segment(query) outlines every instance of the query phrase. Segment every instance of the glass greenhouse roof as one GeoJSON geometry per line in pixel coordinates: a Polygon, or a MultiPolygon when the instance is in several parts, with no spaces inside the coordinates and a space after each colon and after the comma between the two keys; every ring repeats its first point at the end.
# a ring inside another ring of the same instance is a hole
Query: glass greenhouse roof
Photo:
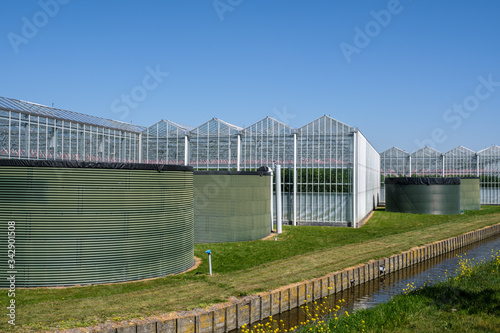
{"type": "Polygon", "coordinates": [[[167,120],[162,119],[158,122],[147,128],[142,132],[145,132],[150,131],[157,128],[166,128],[166,132],[176,132],[174,131],[179,130],[184,134],[194,129],[195,128],[187,125],[177,123],[167,120]]]}
{"type": "Polygon", "coordinates": [[[411,155],[407,152],[401,149],[396,147],[392,147],[381,153],[379,154],[383,157],[389,158],[390,157],[394,157],[398,158],[403,157],[407,157],[411,155]]]}
{"type": "Polygon", "coordinates": [[[237,134],[243,130],[243,128],[229,123],[222,120],[216,118],[212,118],[212,119],[201,125],[193,129],[190,133],[194,135],[207,135],[210,133],[220,133],[232,135],[237,134]]]}
{"type": "Polygon", "coordinates": [[[424,147],[412,153],[411,154],[412,158],[423,158],[421,157],[427,158],[431,157],[442,156],[442,153],[434,149],[427,146],[424,147]]]}
{"type": "Polygon", "coordinates": [[[100,126],[118,130],[120,130],[137,133],[144,131],[145,127],[118,121],[101,118],[93,116],[46,106],[29,102],[18,100],[2,97],[0,97],[0,109],[8,111],[14,111],[34,115],[71,121],[92,125],[100,126]]]}
{"type": "Polygon", "coordinates": [[[289,134],[296,131],[289,126],[271,117],[267,117],[246,128],[242,131],[246,134],[255,134],[253,133],[273,135],[280,134],[289,134]]]}
{"type": "Polygon", "coordinates": [[[343,134],[355,132],[355,128],[345,124],[329,116],[325,115],[305,125],[299,129],[299,133],[307,133],[330,134],[343,134]]]}
{"type": "Polygon", "coordinates": [[[479,153],[478,151],[478,155],[485,156],[494,156],[498,158],[500,155],[500,147],[496,145],[494,145],[490,147],[482,150],[479,153]]]}
{"type": "Polygon", "coordinates": [[[469,149],[462,146],[459,146],[451,150],[444,154],[447,158],[460,157],[472,157],[476,155],[477,154],[473,151],[469,149]]]}

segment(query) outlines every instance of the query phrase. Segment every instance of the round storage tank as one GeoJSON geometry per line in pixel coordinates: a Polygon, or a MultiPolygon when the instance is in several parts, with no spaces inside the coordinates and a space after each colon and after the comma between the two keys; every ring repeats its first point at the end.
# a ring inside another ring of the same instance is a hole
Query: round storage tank
{"type": "MultiPolygon", "coordinates": [[[[192,167],[159,165],[105,163],[30,161],[21,160],[0,160],[0,213],[3,229],[0,239],[0,248],[7,249],[7,228],[9,220],[15,227],[15,255],[16,287],[81,285],[137,280],[162,276],[187,270],[194,265],[193,206],[193,176],[192,167]]],[[[0,265],[1,271],[8,272],[7,260],[3,260],[0,265]]],[[[7,280],[0,281],[0,287],[7,287],[7,280]]]]}
{"type": "Polygon", "coordinates": [[[255,240],[263,238],[269,235],[271,231],[271,202],[270,198],[271,184],[270,173],[264,172],[206,171],[194,171],[194,233],[195,243],[230,242],[255,240]]]}
{"type": "Polygon", "coordinates": [[[478,177],[460,177],[461,184],[460,185],[461,189],[460,200],[461,203],[460,208],[462,210],[478,210],[481,208],[480,197],[480,182],[478,177]]]}
{"type": "Polygon", "coordinates": [[[460,178],[454,177],[402,177],[398,178],[385,178],[386,204],[386,211],[391,212],[395,212],[421,214],[426,214],[447,215],[460,213],[460,178]]]}

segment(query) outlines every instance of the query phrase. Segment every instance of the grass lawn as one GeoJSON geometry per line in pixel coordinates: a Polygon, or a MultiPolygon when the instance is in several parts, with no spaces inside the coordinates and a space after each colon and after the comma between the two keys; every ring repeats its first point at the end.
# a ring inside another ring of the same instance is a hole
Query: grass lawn
{"type": "Polygon", "coordinates": [[[439,332],[447,331],[454,332],[500,332],[500,257],[497,251],[495,260],[488,263],[483,263],[475,267],[464,258],[461,259],[457,275],[437,284],[412,291],[405,295],[398,295],[388,302],[369,309],[359,311],[353,314],[332,319],[315,326],[305,326],[297,330],[297,333],[342,332],[439,332]]]}
{"type": "MultiPolygon", "coordinates": [[[[500,207],[484,206],[481,211],[469,211],[462,215],[443,216],[388,213],[383,210],[377,210],[371,219],[361,229],[328,227],[284,226],[284,233],[278,236],[278,241],[271,240],[217,244],[196,244],[194,255],[202,259],[201,265],[196,269],[184,274],[137,282],[69,288],[57,288],[21,289],[16,291],[16,327],[7,324],[7,317],[0,322],[0,331],[46,330],[89,326],[105,322],[162,315],[171,311],[199,308],[227,300],[230,296],[240,296],[271,289],[319,276],[374,259],[401,252],[412,248],[500,222],[500,207]],[[213,276],[208,276],[207,249],[212,250],[213,276]]],[[[8,303],[7,292],[0,294],[0,307],[8,303]]]]}

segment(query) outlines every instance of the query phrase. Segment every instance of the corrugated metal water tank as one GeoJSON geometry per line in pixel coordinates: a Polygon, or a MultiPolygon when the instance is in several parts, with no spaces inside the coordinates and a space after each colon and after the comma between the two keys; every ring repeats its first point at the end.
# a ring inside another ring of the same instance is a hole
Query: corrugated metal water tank
{"type": "Polygon", "coordinates": [[[448,215],[460,213],[460,178],[456,177],[401,177],[397,178],[385,178],[386,204],[386,211],[391,212],[395,212],[421,214],[437,214],[448,215]]]}
{"type": "Polygon", "coordinates": [[[461,187],[460,195],[461,205],[460,210],[479,210],[481,205],[480,202],[481,201],[480,194],[480,185],[479,178],[469,177],[471,178],[461,178],[461,183],[460,187],[461,187]]]}
{"type": "Polygon", "coordinates": [[[270,173],[261,172],[211,171],[194,171],[194,235],[195,243],[204,243],[246,241],[260,239],[269,235],[271,231],[271,202],[270,198],[271,192],[271,180],[270,173]]]}
{"type": "MultiPolygon", "coordinates": [[[[0,160],[0,213],[3,229],[0,238],[0,248],[7,249],[7,221],[15,221],[15,253],[16,287],[80,285],[137,280],[162,276],[187,270],[194,265],[193,206],[193,174],[192,167],[159,165],[8,160],[0,160]]],[[[7,260],[1,260],[0,269],[4,272],[8,271],[7,260]]],[[[7,287],[6,279],[0,281],[0,287],[7,287]]]]}

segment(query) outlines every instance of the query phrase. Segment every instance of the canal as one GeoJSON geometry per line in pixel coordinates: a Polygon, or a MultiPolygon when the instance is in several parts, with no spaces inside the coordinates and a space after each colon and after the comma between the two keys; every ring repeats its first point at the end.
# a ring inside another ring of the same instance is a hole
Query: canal
{"type": "MultiPolygon", "coordinates": [[[[400,294],[412,284],[414,288],[419,288],[425,284],[428,285],[441,281],[454,274],[458,266],[459,254],[480,263],[482,259],[491,260],[492,251],[500,250],[500,234],[484,240],[447,253],[389,274],[382,275],[381,277],[313,302],[305,304],[311,313],[317,307],[320,316],[325,309],[334,309],[337,305],[341,308],[336,312],[343,315],[346,311],[350,313],[389,301],[394,296],[400,294]]],[[[273,321],[278,321],[286,329],[297,326],[308,319],[306,312],[301,308],[295,308],[289,311],[273,316],[273,321]]],[[[248,325],[246,329],[269,323],[269,317],[265,320],[248,325]]],[[[241,329],[230,331],[234,333],[240,333],[241,329]]]]}

